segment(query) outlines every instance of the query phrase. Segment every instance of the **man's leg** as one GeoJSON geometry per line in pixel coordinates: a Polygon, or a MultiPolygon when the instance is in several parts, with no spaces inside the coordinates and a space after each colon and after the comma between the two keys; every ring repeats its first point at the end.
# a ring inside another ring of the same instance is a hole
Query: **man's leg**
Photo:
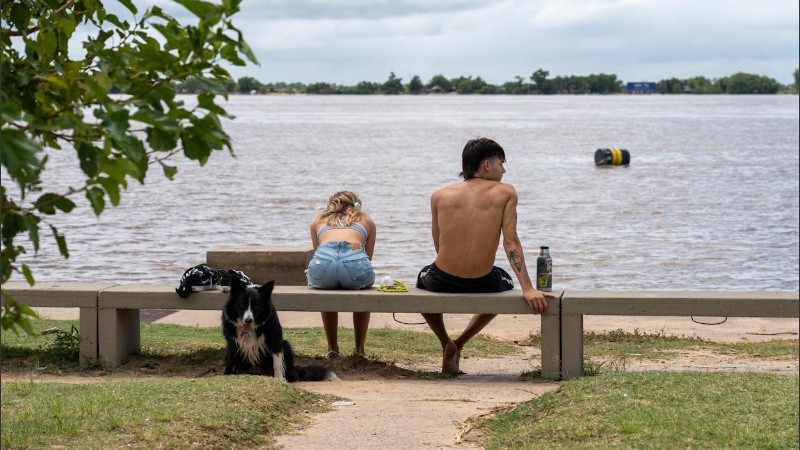
{"type": "Polygon", "coordinates": [[[497,316],[497,314],[475,314],[472,318],[462,333],[454,342],[458,349],[460,355],[461,350],[468,341],[477,334],[497,316]]]}
{"type": "Polygon", "coordinates": [[[428,313],[422,314],[429,326],[441,343],[443,350],[443,355],[442,372],[453,375],[457,375],[461,373],[459,369],[458,355],[459,351],[457,346],[449,336],[446,330],[443,319],[443,314],[439,313],[428,313]]]}

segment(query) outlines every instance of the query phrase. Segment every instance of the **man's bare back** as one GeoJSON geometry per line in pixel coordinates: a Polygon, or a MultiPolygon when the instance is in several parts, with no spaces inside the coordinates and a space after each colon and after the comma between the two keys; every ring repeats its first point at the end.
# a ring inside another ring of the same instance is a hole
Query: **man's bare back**
{"type": "Polygon", "coordinates": [[[435,262],[438,267],[449,274],[465,278],[476,278],[486,275],[492,270],[499,244],[505,208],[514,194],[513,188],[509,185],[496,181],[473,178],[443,188],[433,194],[431,200],[433,227],[433,238],[437,253],[435,262]]]}

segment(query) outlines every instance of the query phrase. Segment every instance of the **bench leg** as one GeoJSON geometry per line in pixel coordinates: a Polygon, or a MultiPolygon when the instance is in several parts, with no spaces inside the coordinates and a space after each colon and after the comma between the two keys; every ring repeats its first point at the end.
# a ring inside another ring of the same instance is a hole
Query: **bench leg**
{"type": "Polygon", "coordinates": [[[560,361],[559,320],[558,315],[541,315],[541,339],[542,343],[541,354],[541,378],[551,380],[561,380],[560,365],[560,361]]]}
{"type": "Polygon", "coordinates": [[[99,359],[114,367],[121,365],[127,356],[140,350],[140,315],[138,309],[106,309],[100,308],[98,312],[99,330],[99,359]]]}
{"type": "Polygon", "coordinates": [[[567,379],[583,375],[583,315],[566,315],[562,315],[561,324],[562,375],[563,379],[567,379]]]}
{"type": "Polygon", "coordinates": [[[98,355],[98,332],[97,309],[93,307],[91,308],[80,308],[79,313],[80,340],[79,347],[79,360],[81,366],[85,366],[91,362],[97,361],[98,355]]]}

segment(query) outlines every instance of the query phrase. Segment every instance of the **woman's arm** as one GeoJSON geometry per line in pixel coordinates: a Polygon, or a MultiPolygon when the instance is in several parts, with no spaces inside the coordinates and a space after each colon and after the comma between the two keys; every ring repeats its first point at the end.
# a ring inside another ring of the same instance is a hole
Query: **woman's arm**
{"type": "Polygon", "coordinates": [[[367,216],[364,224],[368,231],[368,236],[365,250],[370,260],[372,260],[373,256],[374,248],[376,240],[377,229],[376,225],[372,219],[367,216]]]}
{"type": "Polygon", "coordinates": [[[310,228],[310,232],[312,245],[314,250],[318,249],[319,244],[319,240],[317,234],[318,223],[316,220],[311,223],[310,228]]]}

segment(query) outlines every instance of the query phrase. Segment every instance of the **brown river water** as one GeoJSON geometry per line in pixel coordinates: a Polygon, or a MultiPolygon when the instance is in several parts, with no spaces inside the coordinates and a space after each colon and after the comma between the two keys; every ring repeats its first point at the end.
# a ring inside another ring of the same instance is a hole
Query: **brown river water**
{"type": "MultiPolygon", "coordinates": [[[[429,197],[436,188],[459,181],[460,154],[466,140],[481,136],[493,138],[505,148],[507,157],[505,181],[514,185],[519,193],[519,230],[531,273],[535,272],[535,257],[541,244],[550,246],[554,267],[554,289],[661,289],[798,290],[798,96],[625,96],[232,96],[222,105],[237,118],[224,121],[237,156],[218,151],[204,167],[176,159],[179,171],[175,181],[166,180],[158,167],[153,167],[144,186],[132,180],[118,208],[109,207],[98,219],[83,198],[74,212],[51,220],[67,238],[71,258],[62,259],[46,228],[41,231],[44,242],[39,254],[24,256],[39,281],[91,281],[176,283],[186,268],[205,261],[206,250],[233,245],[310,246],[309,224],[333,192],[344,189],[356,191],[379,227],[374,262],[378,276],[388,275],[412,284],[418,269],[435,258],[430,235],[429,197]],[[593,160],[596,149],[612,147],[626,148],[631,156],[630,166],[596,167],[593,160]]],[[[78,184],[79,174],[72,150],[53,152],[44,185],[57,189],[78,184]]],[[[509,270],[501,246],[496,264],[509,270]]]]}

